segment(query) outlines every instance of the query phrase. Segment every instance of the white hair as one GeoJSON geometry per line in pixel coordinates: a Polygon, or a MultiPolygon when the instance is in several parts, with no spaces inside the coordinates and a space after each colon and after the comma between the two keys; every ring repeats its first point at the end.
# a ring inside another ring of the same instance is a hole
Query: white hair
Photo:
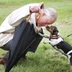
{"type": "Polygon", "coordinates": [[[52,19],[53,17],[54,22],[57,18],[57,11],[53,8],[46,8],[48,9],[44,9],[45,14],[47,15],[49,19],[52,19]]]}

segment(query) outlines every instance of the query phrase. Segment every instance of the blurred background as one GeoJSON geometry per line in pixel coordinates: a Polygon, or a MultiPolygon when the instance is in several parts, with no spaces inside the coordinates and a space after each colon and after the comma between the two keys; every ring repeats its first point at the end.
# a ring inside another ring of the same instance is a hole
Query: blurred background
{"type": "MultiPolygon", "coordinates": [[[[12,69],[12,71],[10,72],[72,72],[70,69],[68,62],[66,57],[57,51],[52,48],[48,43],[44,44],[42,41],[38,47],[37,51],[34,53],[30,53],[30,51],[27,55],[27,58],[29,58],[25,61],[20,61],[16,67],[12,69]]],[[[71,36],[67,38],[65,38],[67,35],[72,33],[72,0],[0,0],[0,25],[9,13],[10,14],[13,10],[14,10],[26,4],[31,3],[44,2],[44,4],[46,8],[51,7],[55,8],[56,9],[58,14],[58,18],[57,20],[53,25],[57,26],[59,30],[61,35],[64,39],[66,41],[70,44],[72,45],[72,36],[71,36]]],[[[5,67],[2,65],[0,65],[0,72],[4,72],[5,67]]],[[[0,56],[4,56],[3,55],[5,52],[6,51],[0,50],[0,56]]],[[[44,32],[47,34],[48,34],[46,31],[44,32]]],[[[46,40],[45,38],[44,40],[46,40]]]]}

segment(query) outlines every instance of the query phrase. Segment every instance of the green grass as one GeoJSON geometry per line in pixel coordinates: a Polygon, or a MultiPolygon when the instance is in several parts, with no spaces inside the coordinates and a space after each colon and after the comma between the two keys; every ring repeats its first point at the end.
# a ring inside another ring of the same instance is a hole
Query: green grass
{"type": "Polygon", "coordinates": [[[41,1],[47,2],[51,1],[52,2],[61,2],[66,0],[44,0],[46,1],[42,0],[25,0],[27,1],[21,0],[0,0],[0,4],[8,4],[6,5],[13,4],[25,4],[23,3],[27,4],[26,3],[39,2],[43,2],[41,1]]]}
{"type": "MultiPolygon", "coordinates": [[[[48,44],[44,44],[41,42],[36,52],[34,53],[29,52],[27,55],[27,60],[22,61],[24,60],[19,61],[18,65],[14,67],[11,71],[12,72],[72,72],[70,69],[70,66],[69,65],[66,57],[54,49],[48,44]]],[[[57,9],[58,13],[58,18],[56,22],[53,24],[55,25],[59,28],[61,35],[64,37],[69,34],[72,33],[72,1],[70,0],[52,0],[48,1],[50,0],[45,0],[44,2],[46,7],[53,7],[57,9]]],[[[3,20],[4,20],[7,15],[17,8],[25,4],[35,2],[39,2],[44,0],[27,0],[29,1],[21,0],[0,0],[0,24],[1,24],[3,20]]],[[[65,38],[65,42],[66,41],[72,45],[72,37],[68,37],[70,38],[65,38]]],[[[0,66],[0,72],[4,72],[5,66],[1,65],[0,66]]],[[[2,55],[6,53],[2,50],[0,50],[0,56],[4,56],[2,55]]]]}

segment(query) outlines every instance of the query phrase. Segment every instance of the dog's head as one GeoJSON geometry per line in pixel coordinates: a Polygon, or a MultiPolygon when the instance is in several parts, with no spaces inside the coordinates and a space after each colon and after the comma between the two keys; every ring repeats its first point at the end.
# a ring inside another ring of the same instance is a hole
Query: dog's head
{"type": "Polygon", "coordinates": [[[46,26],[46,29],[52,34],[57,34],[59,32],[56,26],[46,26]]]}

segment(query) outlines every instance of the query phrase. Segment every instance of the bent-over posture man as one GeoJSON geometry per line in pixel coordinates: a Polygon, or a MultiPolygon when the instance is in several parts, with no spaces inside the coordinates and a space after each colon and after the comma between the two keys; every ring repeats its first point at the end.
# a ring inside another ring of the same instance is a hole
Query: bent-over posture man
{"type": "MultiPolygon", "coordinates": [[[[46,26],[47,25],[52,24],[56,21],[57,17],[57,14],[55,9],[51,8],[46,9],[44,8],[44,4],[42,3],[31,3],[33,4],[28,4],[21,7],[15,10],[10,14],[9,14],[3,22],[0,27],[0,46],[2,49],[9,50],[6,46],[4,49],[4,46],[11,40],[12,40],[14,35],[15,29],[20,23],[21,25],[21,23],[24,19],[26,22],[30,22],[29,23],[34,25],[35,32],[38,33],[41,29],[42,26],[46,26]]],[[[1,58],[0,59],[0,64],[4,64],[6,61],[6,59],[4,58],[8,58],[8,55],[4,56],[6,57],[1,58]]]]}

